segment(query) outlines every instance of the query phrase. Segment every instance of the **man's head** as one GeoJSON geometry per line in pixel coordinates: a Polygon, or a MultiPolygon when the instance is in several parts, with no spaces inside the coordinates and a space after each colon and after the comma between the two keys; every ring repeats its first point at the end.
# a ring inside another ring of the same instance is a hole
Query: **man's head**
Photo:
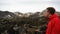
{"type": "Polygon", "coordinates": [[[51,7],[47,7],[49,8],[46,8],[46,14],[45,12],[46,15],[45,16],[53,15],[55,12],[55,8],[51,7]]]}

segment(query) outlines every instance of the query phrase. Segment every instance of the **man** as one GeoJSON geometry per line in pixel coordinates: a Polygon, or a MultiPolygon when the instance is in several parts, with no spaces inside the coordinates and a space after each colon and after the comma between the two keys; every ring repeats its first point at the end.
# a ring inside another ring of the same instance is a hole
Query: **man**
{"type": "Polygon", "coordinates": [[[52,7],[48,7],[46,10],[45,16],[47,16],[49,20],[48,25],[46,30],[46,34],[60,34],[60,24],[59,17],[56,13],[55,15],[55,9],[52,7]]]}

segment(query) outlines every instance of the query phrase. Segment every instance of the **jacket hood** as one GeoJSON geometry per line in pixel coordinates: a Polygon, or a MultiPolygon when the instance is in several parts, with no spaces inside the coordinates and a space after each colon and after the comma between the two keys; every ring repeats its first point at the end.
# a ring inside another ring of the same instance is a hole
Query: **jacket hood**
{"type": "Polygon", "coordinates": [[[50,20],[54,18],[58,18],[58,15],[56,14],[51,15],[49,18],[48,16],[49,20],[50,20]]]}

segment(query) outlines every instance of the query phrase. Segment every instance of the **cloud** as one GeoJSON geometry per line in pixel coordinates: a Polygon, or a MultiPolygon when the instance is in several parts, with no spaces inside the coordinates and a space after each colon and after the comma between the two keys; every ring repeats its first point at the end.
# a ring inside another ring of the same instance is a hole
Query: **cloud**
{"type": "Polygon", "coordinates": [[[0,10],[8,10],[12,12],[16,11],[25,12],[32,12],[41,11],[45,9],[45,8],[50,6],[55,7],[58,12],[60,10],[59,6],[60,8],[60,1],[54,0],[0,0],[0,10]]]}

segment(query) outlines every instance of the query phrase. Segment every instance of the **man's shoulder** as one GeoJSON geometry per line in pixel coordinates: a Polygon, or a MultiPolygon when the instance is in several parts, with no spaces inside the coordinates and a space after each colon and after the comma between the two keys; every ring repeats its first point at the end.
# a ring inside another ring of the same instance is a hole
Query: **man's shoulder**
{"type": "Polygon", "coordinates": [[[51,20],[48,22],[53,22],[60,21],[58,18],[55,18],[51,20]]]}
{"type": "Polygon", "coordinates": [[[52,20],[56,21],[60,20],[59,18],[55,18],[52,20]]]}
{"type": "Polygon", "coordinates": [[[50,21],[52,22],[59,22],[60,20],[59,18],[55,18],[50,21]]]}

